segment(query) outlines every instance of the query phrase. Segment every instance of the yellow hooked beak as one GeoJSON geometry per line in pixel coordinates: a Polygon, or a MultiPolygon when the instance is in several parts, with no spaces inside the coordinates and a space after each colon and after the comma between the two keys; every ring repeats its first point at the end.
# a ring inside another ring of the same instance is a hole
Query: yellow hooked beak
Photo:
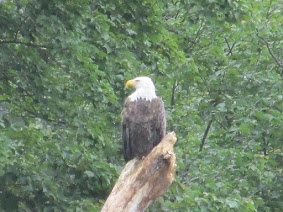
{"type": "Polygon", "coordinates": [[[136,83],[134,80],[131,80],[127,81],[125,85],[129,87],[133,87],[137,84],[136,83]]]}

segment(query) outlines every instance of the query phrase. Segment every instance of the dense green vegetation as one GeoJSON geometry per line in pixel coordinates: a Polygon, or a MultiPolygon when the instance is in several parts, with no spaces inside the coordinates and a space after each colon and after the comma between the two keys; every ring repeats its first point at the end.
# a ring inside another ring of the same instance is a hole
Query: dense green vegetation
{"type": "Polygon", "coordinates": [[[79,1],[41,0],[6,0],[0,2],[0,197],[0,211],[99,211],[125,163],[122,156],[122,146],[120,124],[120,114],[124,100],[131,91],[124,88],[125,81],[140,75],[147,75],[154,79],[158,93],[165,101],[168,123],[168,131],[174,130],[179,138],[176,145],[177,163],[176,180],[165,195],[156,202],[149,211],[283,211],[282,143],[283,139],[283,5],[281,0],[264,0],[260,1],[246,0],[185,0],[162,1],[84,0],[79,1]]]}

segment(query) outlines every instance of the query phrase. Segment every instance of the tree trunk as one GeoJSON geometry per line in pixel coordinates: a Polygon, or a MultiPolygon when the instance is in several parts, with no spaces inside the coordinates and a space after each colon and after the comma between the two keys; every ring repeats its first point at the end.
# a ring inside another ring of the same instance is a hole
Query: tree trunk
{"type": "Polygon", "coordinates": [[[122,171],[120,176],[113,189],[106,201],[101,211],[102,212],[138,212],[145,211],[151,203],[155,201],[155,199],[164,194],[167,189],[174,179],[175,163],[176,158],[173,147],[177,139],[175,133],[171,132],[165,136],[159,144],[142,160],[134,159],[128,162],[122,171]]]}

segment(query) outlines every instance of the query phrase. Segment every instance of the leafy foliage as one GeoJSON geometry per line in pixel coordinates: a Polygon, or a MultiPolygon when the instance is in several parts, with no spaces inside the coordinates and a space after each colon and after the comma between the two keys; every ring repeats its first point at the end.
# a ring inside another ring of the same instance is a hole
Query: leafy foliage
{"type": "Polygon", "coordinates": [[[0,143],[0,209],[6,211],[98,211],[114,183],[124,163],[121,152],[120,114],[124,100],[130,91],[124,89],[124,81],[139,75],[150,75],[156,82],[158,94],[163,97],[166,105],[169,130],[175,130],[179,139],[176,146],[177,166],[176,180],[165,195],[154,204],[150,211],[282,211],[282,186],[283,93],[282,78],[283,74],[282,7],[280,0],[266,1],[207,1],[201,0],[175,1],[95,1],[87,0],[79,1],[8,0],[0,2],[0,143]]]}

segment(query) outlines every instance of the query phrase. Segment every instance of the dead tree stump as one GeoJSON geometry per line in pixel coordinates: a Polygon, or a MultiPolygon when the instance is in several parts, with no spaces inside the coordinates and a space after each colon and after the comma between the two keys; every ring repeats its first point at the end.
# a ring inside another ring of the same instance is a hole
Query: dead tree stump
{"type": "Polygon", "coordinates": [[[128,162],[122,171],[112,191],[106,201],[101,211],[102,212],[140,212],[145,211],[152,202],[157,198],[164,194],[167,189],[174,179],[175,163],[176,158],[174,151],[174,145],[177,139],[175,133],[171,132],[166,135],[162,140],[144,159],[140,160],[134,159],[128,162]]]}

